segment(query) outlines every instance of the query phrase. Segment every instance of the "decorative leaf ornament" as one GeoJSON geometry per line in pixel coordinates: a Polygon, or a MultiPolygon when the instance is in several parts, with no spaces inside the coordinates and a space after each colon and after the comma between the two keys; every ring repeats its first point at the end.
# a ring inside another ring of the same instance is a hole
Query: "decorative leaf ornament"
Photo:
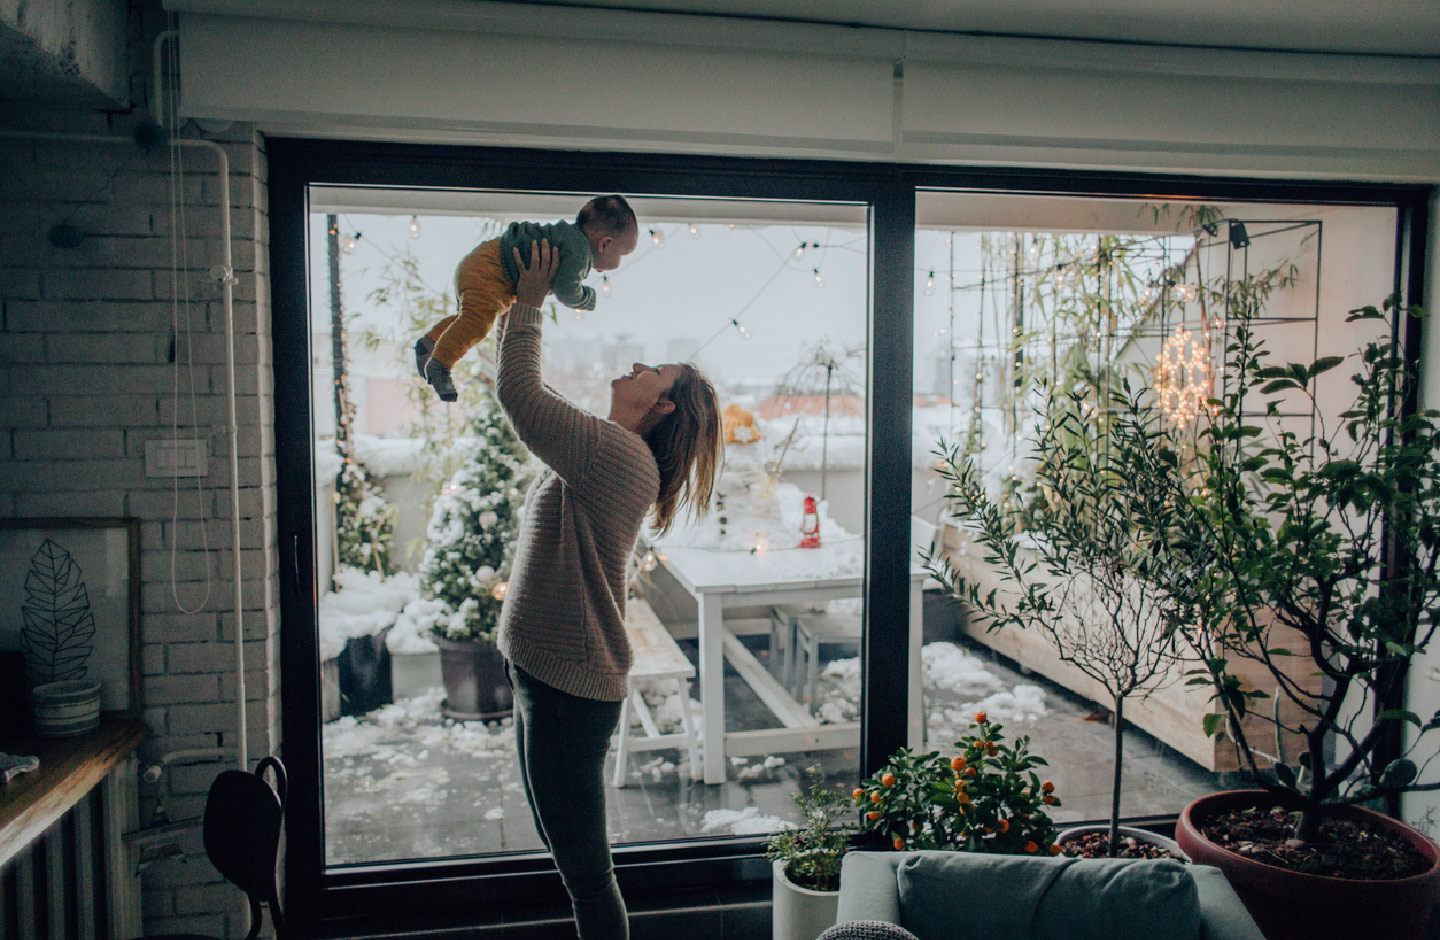
{"type": "Polygon", "coordinates": [[[23,623],[21,637],[28,679],[32,685],[83,677],[86,672],[86,663],[92,652],[95,629],[93,613],[82,571],[69,552],[52,540],[46,539],[31,559],[31,568],[25,579],[25,599],[22,605],[23,623]]]}

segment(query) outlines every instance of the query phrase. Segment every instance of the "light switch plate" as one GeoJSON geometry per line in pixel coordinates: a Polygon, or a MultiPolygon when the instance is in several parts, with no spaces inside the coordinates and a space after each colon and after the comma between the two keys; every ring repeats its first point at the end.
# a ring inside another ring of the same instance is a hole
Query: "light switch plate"
{"type": "Polygon", "coordinates": [[[146,477],[204,477],[208,471],[208,457],[206,443],[198,439],[182,440],[164,440],[146,441],[146,477]]]}

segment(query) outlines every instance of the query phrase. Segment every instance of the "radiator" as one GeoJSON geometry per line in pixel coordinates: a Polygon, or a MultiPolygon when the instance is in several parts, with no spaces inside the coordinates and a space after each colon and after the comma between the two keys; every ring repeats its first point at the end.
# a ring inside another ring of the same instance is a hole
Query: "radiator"
{"type": "Polygon", "coordinates": [[[0,869],[0,940],[128,940],[142,934],[141,900],[138,870],[124,836],[138,826],[137,759],[133,756],[120,762],[102,781],[37,839],[0,869]]]}

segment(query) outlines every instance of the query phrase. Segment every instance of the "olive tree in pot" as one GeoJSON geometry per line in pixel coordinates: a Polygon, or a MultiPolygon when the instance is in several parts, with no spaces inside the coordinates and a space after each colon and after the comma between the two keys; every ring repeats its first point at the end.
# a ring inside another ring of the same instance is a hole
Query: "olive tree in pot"
{"type": "MultiPolygon", "coordinates": [[[[1169,433],[1140,392],[1132,392],[1128,379],[1111,388],[1089,376],[1069,390],[1045,390],[1032,480],[1000,501],[988,494],[979,466],[959,448],[940,445],[940,475],[950,484],[947,498],[953,515],[966,520],[1006,594],[966,578],[946,556],[926,558],[926,569],[993,631],[1008,626],[1036,632],[1047,640],[1060,658],[1105,690],[1111,707],[1114,735],[1112,788],[1109,825],[1100,848],[1104,854],[1146,857],[1177,854],[1172,841],[1154,836],[1158,849],[1136,844],[1137,830],[1120,831],[1125,705],[1175,681],[1180,653],[1169,596],[1154,568],[1160,561],[1141,525],[1170,494],[1166,479],[1148,469],[1169,433]]],[[[1095,852],[1099,837],[1075,832],[1076,851],[1095,852]]]]}
{"type": "MultiPolygon", "coordinates": [[[[1174,493],[1147,522],[1146,535],[1156,543],[1178,628],[1204,659],[1193,682],[1211,685],[1220,710],[1205,718],[1208,733],[1229,736],[1238,751],[1243,777],[1258,789],[1203,797],[1185,810],[1176,837],[1195,861],[1221,865],[1269,937],[1419,936],[1440,887],[1440,852],[1424,835],[1360,804],[1393,801],[1404,792],[1440,789],[1440,780],[1423,772],[1435,755],[1440,714],[1422,718],[1403,707],[1411,660],[1430,646],[1440,621],[1440,414],[1413,409],[1416,378],[1390,335],[1377,335],[1358,351],[1354,404],[1328,427],[1315,400],[1321,377],[1345,363],[1345,357],[1327,357],[1308,364],[1273,365],[1244,317],[1228,345],[1230,389],[1214,403],[1192,466],[1174,450],[1164,455],[1174,493]],[[1284,424],[1279,397],[1308,402],[1317,418],[1312,430],[1301,434],[1284,424]],[[1246,720],[1263,719],[1277,731],[1274,744],[1246,731],[1246,720]],[[1287,755],[1283,741],[1302,740],[1301,753],[1287,755]],[[1246,669],[1265,678],[1260,688],[1241,677],[1246,669]],[[1306,685],[1294,676],[1317,673],[1324,682],[1306,685]]],[[[1381,334],[1387,321],[1398,336],[1421,311],[1391,298],[1384,306],[1355,309],[1348,319],[1381,334]]]]}

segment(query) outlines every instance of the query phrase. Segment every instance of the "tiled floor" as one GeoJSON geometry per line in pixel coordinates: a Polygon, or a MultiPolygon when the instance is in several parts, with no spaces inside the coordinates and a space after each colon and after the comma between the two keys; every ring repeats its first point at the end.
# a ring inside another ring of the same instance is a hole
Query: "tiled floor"
{"type": "MultiPolygon", "coordinates": [[[[512,735],[499,724],[446,725],[439,720],[437,691],[398,707],[326,727],[325,804],[328,863],[337,864],[540,849],[516,770],[512,735]]],[[[771,830],[779,819],[798,819],[790,797],[804,767],[819,766],[836,785],[853,786],[858,760],[855,750],[774,755],[766,768],[759,759],[735,768],[728,783],[711,786],[691,780],[683,756],[670,750],[638,755],[631,785],[609,791],[609,816],[613,843],[637,843],[771,830]]],[[[1063,805],[1053,813],[1057,823],[1106,818],[1109,810],[1113,738],[1108,722],[1095,719],[1095,707],[1034,676],[1024,676],[982,647],[965,650],[987,660],[986,667],[1008,687],[1028,683],[1044,688],[1044,717],[1006,727],[1010,737],[1028,733],[1032,751],[1046,758],[1063,805]]],[[[1127,729],[1122,814],[1126,816],[1173,814],[1193,797],[1217,789],[1216,781],[1197,766],[1138,730],[1127,729]]],[[[741,678],[727,668],[727,715],[731,729],[764,726],[769,713],[741,678]]],[[[934,746],[943,748],[954,736],[953,727],[940,730],[965,702],[951,690],[926,686],[925,700],[934,746]]],[[[696,655],[693,641],[680,641],[689,656],[696,655]]],[[[747,639],[763,655],[764,639],[747,639]]]]}

